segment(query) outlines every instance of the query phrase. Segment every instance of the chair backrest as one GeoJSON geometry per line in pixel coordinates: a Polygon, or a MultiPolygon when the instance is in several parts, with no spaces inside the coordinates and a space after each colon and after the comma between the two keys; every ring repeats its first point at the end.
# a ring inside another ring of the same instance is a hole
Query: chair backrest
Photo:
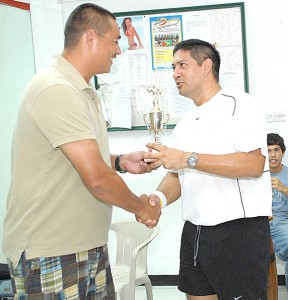
{"type": "Polygon", "coordinates": [[[144,268],[147,272],[147,251],[148,245],[159,233],[159,225],[153,228],[149,228],[142,224],[134,220],[125,220],[117,222],[111,224],[110,229],[116,233],[117,239],[117,249],[115,266],[124,265],[129,265],[131,257],[136,248],[138,253],[136,263],[138,268],[144,268]]]}

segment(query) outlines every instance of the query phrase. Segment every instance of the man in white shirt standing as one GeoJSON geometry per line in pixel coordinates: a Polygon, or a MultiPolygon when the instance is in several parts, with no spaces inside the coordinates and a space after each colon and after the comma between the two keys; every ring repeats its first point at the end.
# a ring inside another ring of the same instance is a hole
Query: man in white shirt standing
{"type": "Polygon", "coordinates": [[[180,94],[191,99],[196,105],[182,117],[173,132],[175,146],[171,148],[155,144],[147,144],[148,147],[155,150],[144,155],[145,159],[154,159],[150,166],[156,169],[161,165],[169,171],[158,187],[156,192],[150,195],[150,203],[159,202],[164,206],[175,201],[181,196],[183,204],[183,219],[185,223],[182,235],[180,258],[179,289],[186,294],[189,300],[242,299],[267,299],[267,280],[269,268],[269,241],[270,235],[268,218],[271,214],[271,193],[266,136],[265,118],[257,101],[250,94],[222,89],[219,82],[220,54],[211,44],[200,40],[192,39],[178,43],[175,47],[173,53],[174,78],[180,94]]]}

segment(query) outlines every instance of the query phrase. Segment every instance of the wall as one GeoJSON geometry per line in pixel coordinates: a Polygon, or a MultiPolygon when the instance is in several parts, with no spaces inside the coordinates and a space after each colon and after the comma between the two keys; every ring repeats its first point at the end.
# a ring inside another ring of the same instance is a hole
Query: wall
{"type": "MultiPolygon", "coordinates": [[[[285,15],[288,8],[288,2],[284,0],[277,0],[273,2],[267,0],[263,0],[260,5],[258,1],[242,1],[245,3],[246,21],[246,32],[248,63],[250,93],[260,99],[263,103],[264,109],[268,112],[278,111],[283,112],[288,111],[286,97],[288,88],[284,71],[288,65],[288,61],[280,54],[278,49],[285,49],[287,42],[285,42],[288,30],[288,20],[285,15]]],[[[44,0],[31,0],[32,20],[39,20],[32,29],[36,33],[34,37],[34,44],[36,56],[36,68],[39,69],[51,61],[51,56],[62,49],[62,40],[63,33],[58,29],[53,37],[45,35],[45,50],[43,50],[43,34],[38,34],[49,28],[55,28],[62,23],[57,19],[61,16],[64,23],[72,9],[86,1],[73,1],[63,0],[61,5],[58,1],[51,0],[49,6],[54,8],[47,12],[47,5],[44,0]],[[37,53],[41,54],[41,59],[37,59],[37,53]],[[62,16],[59,15],[62,10],[62,16]]],[[[192,0],[179,0],[175,6],[175,0],[166,0],[164,5],[162,1],[148,0],[138,1],[128,0],[123,2],[115,0],[108,1],[104,0],[94,1],[94,2],[105,7],[113,12],[138,11],[166,8],[210,5],[217,4],[239,2],[240,1],[192,0]]],[[[268,131],[278,131],[288,141],[288,133],[285,129],[285,122],[272,122],[267,124],[268,131]]],[[[127,135],[131,136],[131,132],[127,135]]],[[[284,161],[288,161],[287,157],[284,161]]]]}
{"type": "MultiPolygon", "coordinates": [[[[0,18],[1,22],[0,31],[1,42],[0,51],[0,83],[1,81],[0,96],[1,105],[0,114],[0,203],[0,216],[1,224],[5,214],[6,199],[9,186],[10,176],[10,155],[11,141],[18,107],[21,94],[28,81],[35,72],[32,35],[30,12],[24,10],[2,5],[0,5],[0,18]]],[[[0,262],[5,261],[1,250],[0,257],[0,262]]],[[[0,240],[2,240],[2,226],[0,226],[0,240]]]]}
{"type": "MultiPolygon", "coordinates": [[[[248,64],[250,88],[251,93],[262,101],[264,109],[269,112],[274,111],[288,111],[286,73],[288,62],[282,52],[286,51],[285,42],[288,32],[288,21],[285,14],[288,10],[288,3],[284,0],[277,0],[273,2],[266,0],[260,1],[245,1],[247,45],[248,51],[248,64]]],[[[63,22],[73,8],[84,1],[49,1],[49,5],[43,0],[31,0],[31,10],[36,67],[37,71],[50,63],[53,54],[61,52],[63,40],[63,22]]],[[[181,219],[181,200],[163,211],[160,221],[161,232],[159,236],[151,245],[149,251],[149,274],[178,274],[179,242],[183,223],[181,219]]],[[[147,130],[130,132],[109,132],[111,153],[123,153],[141,149],[145,149],[145,144],[152,139],[147,130]]],[[[176,7],[174,0],[159,1],[151,0],[136,1],[130,0],[123,1],[111,0],[100,0],[94,2],[105,7],[113,12],[145,10],[176,7]]],[[[131,189],[137,194],[148,193],[155,189],[166,171],[160,169],[151,174],[133,176],[129,174],[122,175],[131,189]]],[[[280,133],[286,140],[288,145],[288,137],[287,122],[273,122],[267,124],[267,132],[271,131],[280,133]]],[[[237,1],[196,1],[178,0],[177,7],[198,6],[214,4],[235,2],[237,1]]],[[[113,218],[115,220],[133,216],[115,207],[113,218]]],[[[167,130],[162,138],[163,144],[169,144],[171,137],[171,130],[167,130]]],[[[111,258],[115,250],[113,236],[109,243],[111,258]]],[[[284,160],[288,162],[288,157],[284,160]]],[[[8,157],[4,160],[7,162],[8,157]]]]}

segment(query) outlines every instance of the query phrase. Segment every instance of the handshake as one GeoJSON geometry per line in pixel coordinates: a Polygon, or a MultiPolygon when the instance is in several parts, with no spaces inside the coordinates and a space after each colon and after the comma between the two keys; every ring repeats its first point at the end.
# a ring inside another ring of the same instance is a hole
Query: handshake
{"type": "MultiPolygon", "coordinates": [[[[153,143],[150,143],[145,146],[148,148],[148,152],[139,151],[124,155],[122,155],[121,164],[121,169],[133,174],[139,174],[148,173],[161,167],[168,169],[179,170],[187,167],[187,158],[191,153],[153,143]]],[[[135,209],[129,211],[134,213],[137,221],[142,223],[151,228],[156,226],[159,220],[161,213],[161,209],[166,205],[162,205],[162,201],[167,200],[158,192],[149,195],[143,194],[137,199],[141,202],[139,206],[135,209]]],[[[173,194],[173,201],[170,198],[169,204],[180,197],[180,188],[177,172],[175,175],[171,175],[167,181],[169,186],[174,185],[174,183],[176,188],[173,194]]],[[[167,179],[167,174],[165,178],[167,179]]]]}
{"type": "Polygon", "coordinates": [[[161,213],[161,207],[162,207],[160,198],[156,195],[152,194],[148,196],[144,194],[139,197],[139,198],[143,205],[143,208],[135,217],[137,221],[146,225],[147,227],[152,228],[156,226],[159,220],[161,213]]]}

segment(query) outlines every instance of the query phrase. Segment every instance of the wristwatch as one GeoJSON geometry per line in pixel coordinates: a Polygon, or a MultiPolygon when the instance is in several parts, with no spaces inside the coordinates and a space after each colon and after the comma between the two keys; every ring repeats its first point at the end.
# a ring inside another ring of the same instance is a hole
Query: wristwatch
{"type": "Polygon", "coordinates": [[[195,168],[198,161],[197,153],[193,152],[192,152],[190,156],[188,156],[187,161],[188,168],[193,169],[195,168]]]}

